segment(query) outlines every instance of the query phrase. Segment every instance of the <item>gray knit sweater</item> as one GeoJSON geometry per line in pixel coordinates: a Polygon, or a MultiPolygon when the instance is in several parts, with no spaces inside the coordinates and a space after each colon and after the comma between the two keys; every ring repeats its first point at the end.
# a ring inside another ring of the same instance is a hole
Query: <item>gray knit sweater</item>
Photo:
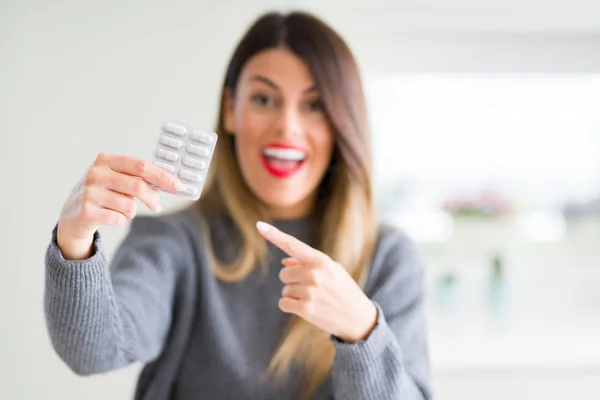
{"type": "MultiPolygon", "coordinates": [[[[158,216],[139,216],[133,219],[128,233],[108,266],[100,234],[95,235],[93,254],[88,260],[65,261],[56,243],[56,225],[46,255],[46,281],[44,303],[47,326],[53,346],[60,357],[76,374],[87,375],[112,371],[134,362],[146,363],[138,381],[135,400],[242,399],[297,399],[301,389],[300,370],[293,367],[281,383],[261,378],[291,316],[278,310],[277,304],[283,284],[278,280],[280,261],[285,255],[269,243],[268,270],[258,269],[239,283],[223,283],[214,277],[209,264],[200,223],[203,218],[208,222],[215,255],[223,261],[230,261],[241,243],[231,221],[226,216],[201,214],[195,206],[184,210],[158,216]]],[[[364,291],[380,310],[377,325],[366,340],[353,344],[343,343],[331,336],[336,352],[331,375],[316,394],[314,399],[396,399],[403,400],[432,398],[423,303],[423,271],[415,247],[405,235],[387,225],[380,225],[378,243],[364,291]]],[[[312,226],[307,219],[295,221],[279,221],[273,225],[313,245],[312,226]]]]}

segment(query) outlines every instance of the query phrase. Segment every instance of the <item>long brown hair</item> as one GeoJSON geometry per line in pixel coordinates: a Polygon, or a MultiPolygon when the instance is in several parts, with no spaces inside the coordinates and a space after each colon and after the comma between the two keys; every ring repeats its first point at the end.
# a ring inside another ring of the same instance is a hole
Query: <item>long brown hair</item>
{"type": "MultiPolygon", "coordinates": [[[[361,286],[366,276],[375,244],[376,230],[371,181],[371,152],[364,94],[357,64],[350,50],[344,41],[333,29],[313,15],[303,12],[293,12],[288,14],[272,13],[265,14],[253,23],[235,50],[228,66],[221,94],[221,104],[216,131],[219,136],[214,164],[199,203],[204,211],[217,209],[228,214],[240,233],[242,248],[232,265],[223,265],[213,256],[214,274],[223,281],[232,282],[241,280],[263,260],[266,252],[266,242],[256,231],[255,224],[258,220],[268,220],[267,211],[244,181],[235,155],[235,137],[224,130],[225,97],[228,90],[234,99],[240,74],[247,61],[261,51],[282,46],[290,50],[306,62],[311,72],[320,95],[327,119],[335,136],[335,144],[331,164],[320,185],[314,215],[318,224],[316,247],[343,265],[361,286]]],[[[293,361],[303,367],[305,383],[304,396],[312,395],[329,375],[335,351],[327,333],[294,315],[286,332],[269,365],[268,373],[281,376],[293,361]]]]}

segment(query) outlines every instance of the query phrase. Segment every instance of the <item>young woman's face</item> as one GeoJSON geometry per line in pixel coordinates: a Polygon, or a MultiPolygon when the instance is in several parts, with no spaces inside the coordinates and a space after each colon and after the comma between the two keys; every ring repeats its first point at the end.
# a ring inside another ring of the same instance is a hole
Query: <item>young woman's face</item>
{"type": "Polygon", "coordinates": [[[276,48],[260,52],[248,61],[242,70],[235,94],[226,98],[225,129],[235,136],[237,158],[244,180],[256,196],[269,208],[272,219],[289,219],[303,217],[310,213],[315,201],[318,186],[331,161],[334,140],[332,131],[321,105],[320,97],[307,64],[300,58],[285,48],[276,48]]]}

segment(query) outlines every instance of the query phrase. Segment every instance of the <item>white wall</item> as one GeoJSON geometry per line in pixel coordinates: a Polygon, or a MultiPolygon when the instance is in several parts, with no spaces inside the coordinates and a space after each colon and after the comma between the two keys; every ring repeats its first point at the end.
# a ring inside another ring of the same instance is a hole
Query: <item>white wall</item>
{"type": "MultiPolygon", "coordinates": [[[[42,310],[44,252],[62,203],[73,185],[100,151],[121,153],[144,158],[150,155],[159,123],[166,117],[179,118],[201,126],[212,127],[216,111],[217,90],[222,80],[225,63],[235,41],[261,7],[244,8],[241,1],[228,12],[222,6],[208,13],[207,2],[175,2],[137,5],[114,1],[104,2],[2,2],[0,13],[1,67],[0,80],[0,108],[3,140],[8,140],[1,162],[8,178],[2,186],[2,234],[3,273],[0,282],[0,399],[58,398],[71,399],[129,398],[137,369],[90,379],[76,378],[54,354],[46,333],[42,310]]],[[[110,254],[125,231],[121,229],[105,229],[105,241],[110,254]]],[[[167,196],[163,198],[163,207],[176,202],[167,196]]]]}
{"type": "MultiPolygon", "coordinates": [[[[0,119],[4,144],[1,160],[4,177],[0,210],[3,226],[0,240],[3,258],[0,289],[0,398],[12,399],[51,398],[76,399],[130,398],[138,367],[98,377],[82,379],[74,376],[55,355],[47,337],[42,309],[44,253],[61,205],[73,185],[99,151],[122,153],[144,158],[149,156],[158,125],[168,116],[211,128],[215,119],[217,95],[227,60],[237,39],[256,15],[271,6],[292,6],[304,3],[261,0],[250,5],[242,1],[201,2],[195,1],[147,2],[143,3],[108,1],[101,2],[4,0],[0,5],[0,119]]],[[[600,24],[584,12],[577,16],[587,30],[577,29],[577,23],[562,27],[564,36],[547,25],[534,36],[527,28],[527,21],[507,18],[492,31],[476,25],[476,19],[465,20],[466,30],[446,19],[447,33],[421,31],[416,24],[406,26],[401,36],[391,23],[378,30],[374,13],[368,21],[358,18],[362,12],[358,4],[356,10],[324,7],[323,12],[352,43],[365,73],[469,70],[600,71],[600,24]],[[521,28],[510,34],[503,31],[516,24],[521,28]],[[473,37],[474,28],[484,32],[473,37]]],[[[578,388],[590,388],[598,373],[567,375],[557,374],[526,382],[511,375],[490,374],[480,379],[478,374],[439,371],[436,376],[442,398],[481,398],[501,383],[508,398],[518,398],[520,385],[540,383],[548,398],[564,398],[558,388],[576,383],[578,388]],[[467,383],[476,378],[474,386],[467,383]]],[[[107,252],[112,253],[125,231],[121,229],[104,229],[107,252]]],[[[419,14],[426,26],[434,26],[435,19],[428,19],[426,9],[419,14]]],[[[180,205],[176,199],[164,195],[163,206],[180,205]]],[[[324,3],[311,2],[316,10],[324,3]]],[[[384,7],[379,17],[386,15],[384,7]]]]}
{"type": "Polygon", "coordinates": [[[479,399],[492,400],[523,399],[563,400],[578,399],[598,399],[598,383],[600,372],[596,369],[550,369],[522,370],[462,371],[434,372],[435,388],[440,399],[473,400],[479,399]]]}

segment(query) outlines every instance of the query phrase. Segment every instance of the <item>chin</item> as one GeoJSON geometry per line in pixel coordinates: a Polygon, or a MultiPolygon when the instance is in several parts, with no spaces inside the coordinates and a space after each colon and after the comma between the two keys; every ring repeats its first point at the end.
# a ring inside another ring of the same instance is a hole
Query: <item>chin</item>
{"type": "MultiPolygon", "coordinates": [[[[276,210],[280,211],[287,210],[294,211],[295,214],[297,208],[301,208],[307,196],[305,195],[290,196],[288,192],[288,194],[283,196],[279,196],[275,194],[271,194],[267,196],[258,196],[265,206],[270,210],[276,210]]],[[[299,213],[302,210],[298,210],[299,213]]]]}

